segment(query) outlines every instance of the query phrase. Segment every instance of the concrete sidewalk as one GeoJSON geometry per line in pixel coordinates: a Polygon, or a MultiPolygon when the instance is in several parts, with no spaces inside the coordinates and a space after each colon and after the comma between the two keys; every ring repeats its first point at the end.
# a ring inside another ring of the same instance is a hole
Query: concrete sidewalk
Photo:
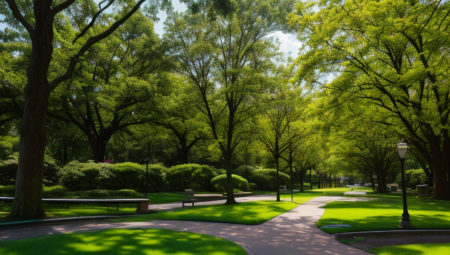
{"type": "Polygon", "coordinates": [[[113,228],[160,228],[181,231],[188,231],[205,234],[227,239],[237,243],[249,250],[248,254],[267,255],[289,255],[310,254],[318,255],[322,254],[337,255],[356,255],[369,254],[361,250],[348,246],[336,241],[334,237],[318,229],[315,224],[320,218],[324,212],[323,206],[327,203],[333,201],[361,201],[367,199],[362,197],[352,197],[354,198],[324,196],[315,198],[290,211],[276,217],[260,225],[246,225],[208,222],[180,221],[171,221],[165,220],[146,222],[125,223],[93,222],[87,223],[83,222],[66,224],[26,227],[0,230],[0,240],[14,240],[60,233],[86,231],[90,231],[113,228]]]}

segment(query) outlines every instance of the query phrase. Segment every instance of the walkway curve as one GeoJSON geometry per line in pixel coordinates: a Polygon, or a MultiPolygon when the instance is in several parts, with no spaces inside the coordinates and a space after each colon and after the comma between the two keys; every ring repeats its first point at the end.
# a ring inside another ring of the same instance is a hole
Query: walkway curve
{"type": "Polygon", "coordinates": [[[332,255],[358,255],[369,254],[361,250],[346,245],[336,241],[334,237],[318,229],[315,224],[324,213],[323,205],[332,201],[358,201],[367,200],[367,198],[357,197],[340,197],[324,196],[315,198],[260,225],[248,225],[206,222],[163,220],[159,220],[148,222],[114,223],[98,221],[92,222],[73,222],[66,224],[53,224],[6,229],[0,230],[0,240],[15,240],[46,235],[70,232],[91,231],[114,228],[158,228],[181,231],[187,231],[210,235],[230,240],[243,246],[254,254],[259,255],[293,255],[304,254],[319,255],[323,254],[332,255]]]}

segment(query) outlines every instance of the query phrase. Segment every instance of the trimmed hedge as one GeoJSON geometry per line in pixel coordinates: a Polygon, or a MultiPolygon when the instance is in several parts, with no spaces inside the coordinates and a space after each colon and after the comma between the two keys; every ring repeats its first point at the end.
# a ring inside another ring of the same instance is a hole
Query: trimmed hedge
{"type": "MultiPolygon", "coordinates": [[[[244,178],[238,175],[232,174],[232,176],[233,188],[238,189],[244,191],[248,191],[250,188],[248,181],[244,178]]],[[[222,192],[226,192],[226,190],[227,178],[225,174],[212,178],[211,182],[217,190],[221,191],[222,192]]]]}
{"type": "Polygon", "coordinates": [[[161,165],[157,164],[152,164],[154,165],[149,165],[149,191],[152,192],[160,192],[164,190],[166,186],[165,175],[166,171],[167,173],[167,168],[161,165]]]}
{"type": "Polygon", "coordinates": [[[140,194],[133,190],[127,189],[124,189],[120,190],[99,190],[81,191],[71,192],[71,196],[76,196],[82,198],[92,198],[90,197],[99,198],[112,198],[119,197],[132,198],[136,198],[141,197],[140,194]]]}
{"type": "MultiPolygon", "coordinates": [[[[117,190],[128,189],[137,190],[142,192],[145,191],[145,177],[146,171],[145,166],[129,162],[116,164],[102,163],[95,163],[91,162],[87,163],[81,163],[76,161],[72,161],[60,170],[58,173],[60,177],[60,183],[72,191],[97,190],[117,190]]],[[[164,172],[166,168],[160,165],[149,165],[149,191],[156,192],[162,191],[165,186],[164,177],[164,172]]]]}
{"type": "MultiPolygon", "coordinates": [[[[17,174],[18,164],[18,157],[12,154],[9,159],[4,161],[0,161],[0,185],[15,185],[16,178],[17,174]]],[[[59,178],[57,174],[59,170],[59,168],[54,159],[47,155],[46,154],[44,162],[44,184],[48,186],[53,186],[58,184],[59,178]]]]}
{"type": "Polygon", "coordinates": [[[111,169],[113,165],[106,163],[96,163],[92,162],[86,163],[81,163],[77,161],[72,161],[62,168],[58,173],[60,177],[60,184],[72,191],[90,190],[101,189],[107,179],[112,177],[111,169]]]}
{"type": "Polygon", "coordinates": [[[214,187],[211,183],[211,179],[217,176],[217,173],[210,167],[206,165],[190,164],[181,165],[175,166],[169,169],[166,175],[166,179],[168,186],[168,190],[175,191],[183,191],[187,189],[210,191],[214,190],[214,187]]]}
{"type": "MultiPolygon", "coordinates": [[[[276,169],[260,169],[254,171],[249,179],[250,183],[255,183],[258,189],[261,190],[270,190],[275,191],[277,190],[276,183],[276,169]]],[[[280,171],[279,174],[279,185],[286,185],[290,190],[290,176],[280,171]]]]}
{"type": "Polygon", "coordinates": [[[113,174],[105,179],[103,185],[100,185],[100,188],[109,190],[130,189],[145,190],[145,166],[136,163],[126,162],[127,163],[122,163],[110,165],[108,170],[113,174]]]}
{"type": "MultiPolygon", "coordinates": [[[[428,184],[428,179],[423,169],[410,169],[405,171],[405,184],[407,188],[410,188],[414,190],[416,189],[416,185],[424,184],[428,184]]],[[[400,184],[402,183],[401,178],[401,174],[399,174],[396,179],[396,182],[400,184]]]]}
{"type": "MultiPolygon", "coordinates": [[[[44,187],[43,188],[43,192],[42,197],[45,198],[50,198],[63,197],[65,196],[68,189],[60,185],[56,185],[58,186],[44,187]]],[[[0,196],[14,196],[15,190],[15,185],[10,185],[6,186],[0,186],[0,196]]]]}

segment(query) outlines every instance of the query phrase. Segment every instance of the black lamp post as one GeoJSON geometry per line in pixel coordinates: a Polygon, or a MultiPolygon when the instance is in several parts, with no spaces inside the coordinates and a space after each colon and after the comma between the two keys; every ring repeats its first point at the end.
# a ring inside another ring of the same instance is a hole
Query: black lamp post
{"type": "Polygon", "coordinates": [[[145,191],[145,197],[148,198],[148,165],[150,162],[150,160],[147,156],[144,160],[144,161],[146,165],[146,176],[145,191]]]}
{"type": "Polygon", "coordinates": [[[407,207],[406,190],[404,174],[404,163],[406,156],[408,147],[407,143],[398,143],[396,146],[401,163],[402,177],[402,182],[403,202],[403,209],[402,220],[400,224],[403,228],[407,228],[411,227],[410,219],[407,207]]]}

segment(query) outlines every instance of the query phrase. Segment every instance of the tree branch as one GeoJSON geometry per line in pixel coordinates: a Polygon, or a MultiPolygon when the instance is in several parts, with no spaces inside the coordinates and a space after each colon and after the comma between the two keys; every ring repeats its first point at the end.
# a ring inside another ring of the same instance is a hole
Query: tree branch
{"type": "Polygon", "coordinates": [[[25,28],[28,32],[31,37],[33,36],[34,30],[32,26],[28,23],[22,15],[16,4],[14,0],[5,0],[7,3],[14,16],[25,28]]]}

